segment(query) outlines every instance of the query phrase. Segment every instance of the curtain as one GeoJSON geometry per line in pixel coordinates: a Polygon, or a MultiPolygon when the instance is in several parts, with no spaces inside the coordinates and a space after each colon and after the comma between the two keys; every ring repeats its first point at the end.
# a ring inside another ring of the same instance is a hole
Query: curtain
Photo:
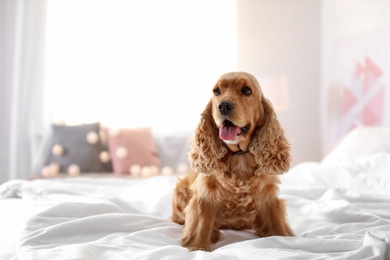
{"type": "Polygon", "coordinates": [[[1,0],[0,5],[0,118],[1,123],[0,132],[0,183],[11,179],[28,177],[33,171],[33,165],[37,163],[43,134],[47,126],[44,111],[47,111],[44,106],[43,67],[43,54],[45,23],[46,0],[36,0],[32,1],[20,0],[1,0]]]}

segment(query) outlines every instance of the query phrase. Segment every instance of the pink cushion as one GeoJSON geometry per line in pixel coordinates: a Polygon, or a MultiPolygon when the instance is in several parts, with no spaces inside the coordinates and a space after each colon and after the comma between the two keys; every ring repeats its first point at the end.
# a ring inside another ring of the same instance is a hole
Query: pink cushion
{"type": "Polygon", "coordinates": [[[130,167],[134,165],[138,165],[142,167],[147,166],[155,166],[160,167],[160,162],[152,133],[150,128],[119,129],[110,129],[106,128],[104,130],[107,139],[114,173],[119,174],[128,174],[130,171],[130,167]]]}

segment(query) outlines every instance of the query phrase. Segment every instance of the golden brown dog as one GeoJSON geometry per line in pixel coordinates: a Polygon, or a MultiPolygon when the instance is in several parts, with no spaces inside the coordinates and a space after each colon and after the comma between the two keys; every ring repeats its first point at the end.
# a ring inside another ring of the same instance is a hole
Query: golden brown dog
{"type": "Polygon", "coordinates": [[[185,225],[181,244],[191,250],[202,250],[211,251],[211,245],[219,240],[220,228],[239,229],[254,229],[255,234],[260,237],[276,235],[292,237],[293,233],[286,219],[285,202],[277,197],[279,180],[278,175],[288,171],[290,164],[290,146],[278,121],[271,103],[264,96],[257,80],[253,75],[243,72],[231,72],[221,76],[214,87],[212,97],[201,116],[200,120],[192,140],[190,153],[191,169],[188,175],[179,181],[173,193],[173,208],[172,217],[174,222],[185,225]]]}

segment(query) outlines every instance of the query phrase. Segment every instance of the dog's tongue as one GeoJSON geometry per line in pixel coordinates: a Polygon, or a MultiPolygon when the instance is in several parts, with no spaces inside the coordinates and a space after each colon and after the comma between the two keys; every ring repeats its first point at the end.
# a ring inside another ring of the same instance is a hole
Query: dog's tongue
{"type": "Polygon", "coordinates": [[[224,126],[219,129],[219,137],[223,140],[227,141],[232,140],[238,135],[240,131],[239,127],[232,125],[228,125],[230,126],[224,126]]]}

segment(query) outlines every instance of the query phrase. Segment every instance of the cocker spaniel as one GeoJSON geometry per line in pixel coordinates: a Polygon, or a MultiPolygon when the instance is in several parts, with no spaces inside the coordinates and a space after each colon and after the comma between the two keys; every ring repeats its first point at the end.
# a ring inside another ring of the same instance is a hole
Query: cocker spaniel
{"type": "Polygon", "coordinates": [[[221,76],[212,90],[213,94],[210,100],[202,114],[191,143],[191,150],[189,154],[191,162],[191,168],[188,174],[178,182],[173,192],[172,203],[173,208],[172,217],[174,222],[185,225],[182,237],[182,245],[191,250],[200,250],[211,251],[213,243],[218,241],[220,234],[220,229],[253,229],[255,234],[260,237],[277,235],[282,236],[293,236],[293,232],[287,222],[285,202],[277,196],[280,182],[278,175],[288,171],[290,164],[290,146],[278,121],[272,105],[269,100],[265,98],[258,82],[254,76],[245,72],[230,72],[221,76]]]}

